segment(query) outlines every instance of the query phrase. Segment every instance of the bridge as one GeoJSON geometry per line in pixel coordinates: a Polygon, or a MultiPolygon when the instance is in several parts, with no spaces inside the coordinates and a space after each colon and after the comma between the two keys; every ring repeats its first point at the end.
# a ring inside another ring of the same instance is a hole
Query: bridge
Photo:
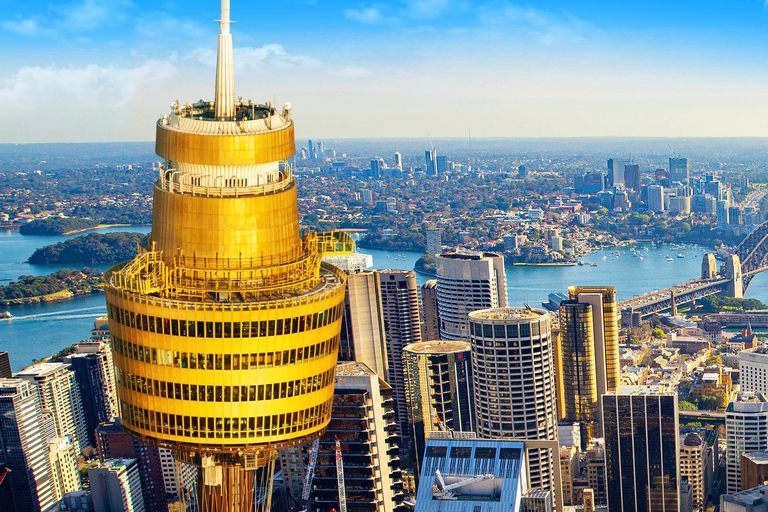
{"type": "Polygon", "coordinates": [[[626,325],[635,324],[638,319],[648,317],[663,310],[670,310],[674,313],[679,306],[710,295],[720,294],[731,297],[743,298],[751,281],[756,274],[768,270],[768,220],[755,228],[736,248],[719,269],[713,253],[705,254],[702,263],[702,277],[662,290],[655,291],[621,302],[619,306],[622,312],[622,323],[626,325]]]}

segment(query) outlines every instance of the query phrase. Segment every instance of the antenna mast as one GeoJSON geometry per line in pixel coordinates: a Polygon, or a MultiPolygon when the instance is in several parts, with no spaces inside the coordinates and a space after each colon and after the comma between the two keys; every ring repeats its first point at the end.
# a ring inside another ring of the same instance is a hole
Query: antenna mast
{"type": "Polygon", "coordinates": [[[218,48],[216,78],[215,101],[214,107],[216,118],[223,121],[230,121],[235,119],[235,101],[233,45],[230,29],[230,0],[221,0],[221,19],[217,20],[220,24],[220,32],[218,40],[218,48]]]}

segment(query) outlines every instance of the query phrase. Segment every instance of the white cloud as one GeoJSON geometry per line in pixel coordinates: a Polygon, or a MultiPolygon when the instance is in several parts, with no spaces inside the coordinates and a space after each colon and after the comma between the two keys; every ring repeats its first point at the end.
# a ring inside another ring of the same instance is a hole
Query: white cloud
{"type": "Polygon", "coordinates": [[[129,0],[82,0],[77,2],[61,5],[51,5],[50,9],[60,16],[58,23],[63,28],[75,31],[92,30],[108,24],[114,25],[124,19],[124,11],[134,5],[129,0]]]}
{"type": "MultiPolygon", "coordinates": [[[[235,70],[243,70],[247,71],[260,68],[264,65],[269,64],[279,68],[291,67],[308,68],[318,68],[321,64],[319,60],[309,55],[288,53],[282,44],[271,43],[260,47],[234,47],[235,70]]],[[[216,65],[217,56],[216,51],[208,47],[203,47],[192,50],[187,58],[195,60],[207,66],[212,67],[216,65]]]]}
{"type": "Polygon", "coordinates": [[[36,19],[28,18],[30,19],[19,19],[11,21],[2,21],[2,28],[7,31],[20,35],[27,36],[35,35],[41,32],[42,28],[36,19]]]}
{"type": "Polygon", "coordinates": [[[335,76],[344,78],[353,79],[365,78],[370,76],[373,74],[370,69],[358,66],[347,66],[337,69],[330,69],[328,72],[331,76],[335,76]]]}
{"type": "Polygon", "coordinates": [[[349,19],[353,21],[365,24],[372,24],[370,25],[381,23],[387,19],[382,13],[381,8],[372,6],[370,7],[363,7],[356,9],[348,9],[344,10],[344,15],[349,19]]]}
{"type": "Polygon", "coordinates": [[[589,30],[593,30],[588,23],[566,13],[558,15],[528,6],[523,7],[509,2],[505,2],[501,5],[490,7],[483,6],[478,8],[478,19],[480,23],[488,27],[500,29],[507,31],[515,30],[541,43],[552,44],[582,40],[589,30]]]}

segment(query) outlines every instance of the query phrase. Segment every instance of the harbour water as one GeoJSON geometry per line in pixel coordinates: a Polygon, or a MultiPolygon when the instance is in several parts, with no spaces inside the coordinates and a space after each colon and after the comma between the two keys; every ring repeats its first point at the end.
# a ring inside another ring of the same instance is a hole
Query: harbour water
{"type": "MultiPolygon", "coordinates": [[[[569,285],[584,284],[614,285],[621,300],[683,282],[699,276],[704,248],[696,246],[658,246],[648,243],[639,243],[631,246],[602,250],[581,258],[585,265],[573,266],[507,266],[508,293],[510,305],[521,306],[527,303],[537,308],[550,292],[564,292],[569,285]]],[[[15,306],[7,308],[15,317],[10,320],[0,320],[0,349],[9,351],[14,372],[30,364],[33,359],[41,359],[87,337],[93,324],[93,319],[106,314],[104,295],[96,294],[61,302],[15,306]]],[[[36,248],[76,236],[22,236],[16,231],[0,231],[0,285],[16,279],[21,275],[44,275],[65,266],[29,265],[26,261],[36,248]]],[[[419,253],[363,249],[374,256],[374,268],[413,269],[419,253]]],[[[768,302],[768,273],[756,276],[746,296],[768,302]]],[[[120,231],[148,232],[150,227],[107,228],[99,232],[120,231]]],[[[419,285],[431,278],[417,273],[419,285]]],[[[105,270],[110,265],[94,265],[105,270]]]]}

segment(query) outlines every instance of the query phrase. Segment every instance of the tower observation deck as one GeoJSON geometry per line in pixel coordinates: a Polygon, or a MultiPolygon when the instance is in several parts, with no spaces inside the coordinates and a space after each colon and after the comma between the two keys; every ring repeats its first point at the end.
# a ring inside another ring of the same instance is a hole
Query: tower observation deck
{"type": "Polygon", "coordinates": [[[121,417],[125,429],[140,441],[172,449],[178,460],[197,465],[199,510],[254,510],[255,470],[261,468],[266,486],[270,486],[275,450],[318,439],[330,421],[345,284],[345,273],[320,261],[324,254],[353,254],[353,242],[346,234],[309,232],[300,237],[296,186],[288,161],[295,153],[294,130],[289,103],[282,108],[235,99],[229,0],[222,0],[215,101],[181,105],[178,101],[156,123],[156,153],[165,161],[154,187],[153,224],[149,242],[133,260],[115,266],[106,273],[106,293],[121,417]]]}

